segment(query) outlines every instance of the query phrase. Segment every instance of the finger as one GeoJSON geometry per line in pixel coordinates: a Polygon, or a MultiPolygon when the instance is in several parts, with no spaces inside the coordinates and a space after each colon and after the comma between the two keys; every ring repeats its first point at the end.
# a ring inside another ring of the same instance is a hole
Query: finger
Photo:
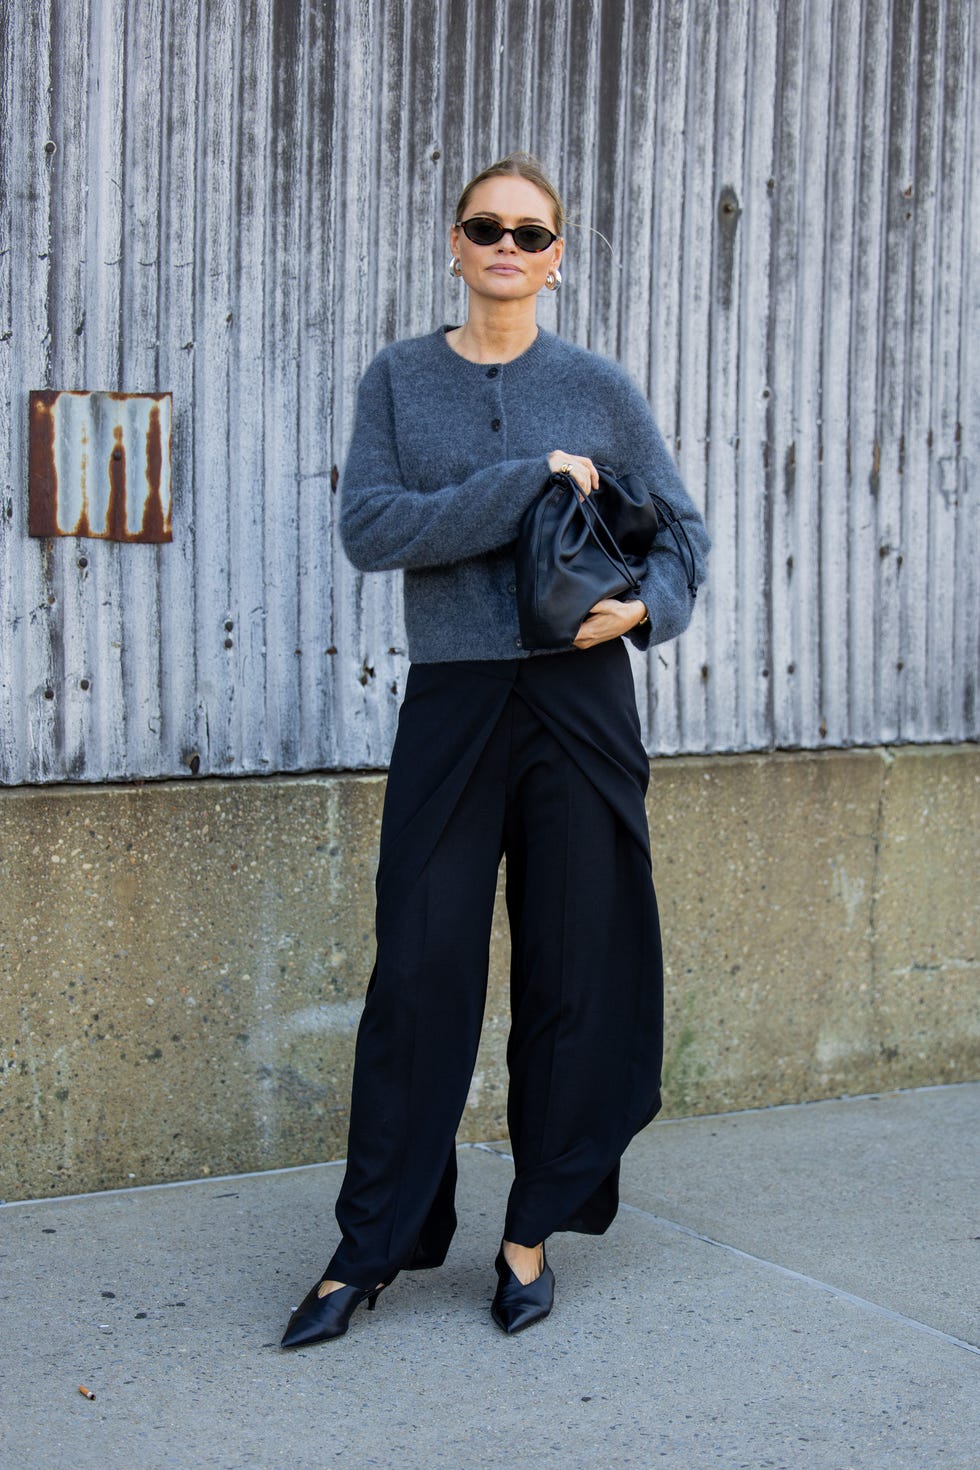
{"type": "Polygon", "coordinates": [[[552,466],[553,473],[564,474],[571,478],[579,493],[580,499],[591,492],[591,483],[589,473],[588,462],[578,456],[564,455],[556,451],[549,458],[549,464],[556,458],[561,462],[552,466]]]}
{"type": "Polygon", "coordinates": [[[608,636],[607,620],[601,616],[596,616],[590,613],[581,624],[576,637],[582,641],[582,646],[590,646],[608,636]]]}

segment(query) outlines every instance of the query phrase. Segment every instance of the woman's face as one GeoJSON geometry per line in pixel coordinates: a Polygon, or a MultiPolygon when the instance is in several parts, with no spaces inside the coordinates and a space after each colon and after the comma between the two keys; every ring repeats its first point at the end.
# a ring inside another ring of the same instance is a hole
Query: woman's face
{"type": "MultiPolygon", "coordinates": [[[[565,243],[559,238],[542,252],[521,251],[509,233],[492,245],[474,245],[455,224],[450,235],[452,252],[460,260],[463,280],[472,292],[496,300],[516,300],[535,296],[544,285],[548,272],[558,267],[565,243]]],[[[530,181],[518,176],[495,176],[474,187],[463,216],[468,220],[476,215],[492,218],[508,229],[523,224],[540,224],[553,232],[555,228],[553,206],[547,195],[530,181]]]]}

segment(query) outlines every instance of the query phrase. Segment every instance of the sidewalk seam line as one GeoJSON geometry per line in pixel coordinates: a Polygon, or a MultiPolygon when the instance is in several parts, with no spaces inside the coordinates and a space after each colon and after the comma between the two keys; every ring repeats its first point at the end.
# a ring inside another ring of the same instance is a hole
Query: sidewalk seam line
{"type": "Polygon", "coordinates": [[[980,1347],[941,1330],[824,1281],[741,1249],[723,1241],[634,1205],[621,1201],[620,1209],[639,1215],[668,1229],[718,1248],[741,1259],[764,1267],[785,1277],[826,1293],[834,1297],[902,1325],[908,1326],[967,1352],[980,1355],[980,1347]]]}
{"type": "MultiPolygon", "coordinates": [[[[643,1217],[673,1231],[713,1246],[754,1264],[760,1265],[779,1274],[900,1324],[913,1327],[948,1344],[980,1356],[980,1347],[900,1313],[823,1281],[743,1250],[728,1243],[629,1203],[621,1200],[620,1209],[643,1217]]],[[[513,1156],[501,1150],[492,1149],[485,1145],[470,1145],[479,1148],[513,1163],[513,1156]]]]}

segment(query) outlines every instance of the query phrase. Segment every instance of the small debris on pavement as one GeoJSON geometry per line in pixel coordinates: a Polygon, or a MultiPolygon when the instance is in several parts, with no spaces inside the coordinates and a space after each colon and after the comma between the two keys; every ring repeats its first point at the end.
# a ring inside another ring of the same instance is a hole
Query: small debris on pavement
{"type": "Polygon", "coordinates": [[[95,1400],[96,1394],[84,1385],[79,1385],[78,1392],[84,1397],[89,1400],[95,1400]]]}

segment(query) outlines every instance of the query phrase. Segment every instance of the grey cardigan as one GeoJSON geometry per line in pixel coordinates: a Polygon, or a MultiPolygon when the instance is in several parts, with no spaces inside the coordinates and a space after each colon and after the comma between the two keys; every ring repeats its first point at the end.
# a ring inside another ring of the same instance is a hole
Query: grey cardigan
{"type": "MultiPolygon", "coordinates": [[[[350,560],[362,572],[402,568],[409,655],[413,662],[508,659],[529,656],[521,645],[515,594],[514,545],[522,515],[549,479],[548,453],[556,449],[587,456],[617,473],[637,472],[674,507],[690,538],[700,582],[710,543],[701,518],[683,486],[647,404],[628,376],[615,364],[542,330],[523,355],[502,365],[474,364],[453,351],[443,330],[391,344],[376,356],[361,380],[353,434],[341,483],[340,535],[350,560]]],[[[694,607],[685,572],[670,535],[656,541],[640,588],[650,621],[628,635],[640,649],[678,636],[688,624],[694,607]]]]}

